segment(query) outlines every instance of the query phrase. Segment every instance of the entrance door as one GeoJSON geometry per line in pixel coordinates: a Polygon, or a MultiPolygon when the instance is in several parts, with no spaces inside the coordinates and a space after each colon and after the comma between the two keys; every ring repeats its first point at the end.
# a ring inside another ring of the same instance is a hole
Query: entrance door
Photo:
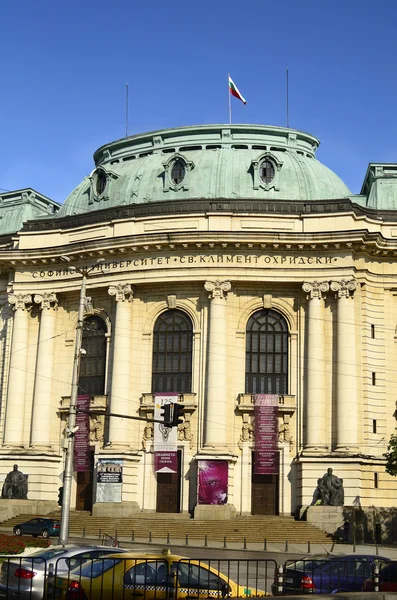
{"type": "MultiPolygon", "coordinates": [[[[279,504],[279,496],[278,492],[279,488],[279,475],[258,475],[253,473],[254,466],[252,466],[252,483],[251,506],[251,515],[277,515],[279,512],[278,508],[279,504]]],[[[254,461],[252,459],[252,465],[254,465],[254,461]]]]}
{"type": "Polygon", "coordinates": [[[93,473],[94,453],[90,451],[90,462],[92,466],[90,471],[85,471],[77,472],[77,482],[76,505],[76,510],[92,511],[93,480],[93,473]]]}
{"type": "Polygon", "coordinates": [[[156,473],[157,483],[157,491],[156,512],[163,513],[180,513],[180,490],[181,468],[181,451],[178,451],[177,455],[177,465],[178,473],[156,473]]]}

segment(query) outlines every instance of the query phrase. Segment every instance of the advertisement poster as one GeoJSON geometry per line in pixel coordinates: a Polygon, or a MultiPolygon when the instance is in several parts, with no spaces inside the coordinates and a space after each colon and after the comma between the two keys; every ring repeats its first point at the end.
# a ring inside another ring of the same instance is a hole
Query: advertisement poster
{"type": "MultiPolygon", "coordinates": [[[[154,423],[154,468],[155,472],[168,473],[178,473],[177,460],[177,427],[170,428],[160,423],[154,423]]],[[[163,419],[162,410],[165,404],[176,403],[178,399],[178,393],[171,393],[167,394],[155,394],[155,404],[154,419],[163,419]]]]}
{"type": "Polygon", "coordinates": [[[198,462],[198,504],[213,504],[220,505],[227,504],[228,496],[228,461],[214,460],[202,460],[198,462]]]}
{"type": "Polygon", "coordinates": [[[79,412],[79,409],[89,411],[91,395],[79,395],[77,399],[77,406],[76,425],[78,429],[75,434],[74,451],[74,468],[76,472],[91,471],[89,445],[89,438],[90,434],[89,427],[89,416],[88,412],[79,412]]]}
{"type": "Polygon", "coordinates": [[[279,474],[278,432],[278,395],[266,394],[257,394],[255,397],[255,441],[254,474],[279,474]]]}
{"type": "Polygon", "coordinates": [[[108,483],[115,484],[122,483],[123,461],[120,459],[98,459],[97,468],[97,483],[108,483]]]}

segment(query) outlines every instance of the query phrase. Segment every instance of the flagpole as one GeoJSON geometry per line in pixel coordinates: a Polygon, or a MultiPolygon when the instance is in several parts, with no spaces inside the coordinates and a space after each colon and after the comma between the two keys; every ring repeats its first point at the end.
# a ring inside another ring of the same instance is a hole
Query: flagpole
{"type": "Polygon", "coordinates": [[[286,70],[286,120],[287,128],[289,128],[289,86],[288,67],[286,70]]]}
{"type": "Polygon", "coordinates": [[[128,137],[128,103],[129,105],[128,98],[128,83],[126,83],[126,137],[128,137]]]}
{"type": "Polygon", "coordinates": [[[232,112],[231,101],[230,82],[230,75],[228,72],[228,93],[229,111],[229,124],[233,123],[232,122],[232,112]]]}

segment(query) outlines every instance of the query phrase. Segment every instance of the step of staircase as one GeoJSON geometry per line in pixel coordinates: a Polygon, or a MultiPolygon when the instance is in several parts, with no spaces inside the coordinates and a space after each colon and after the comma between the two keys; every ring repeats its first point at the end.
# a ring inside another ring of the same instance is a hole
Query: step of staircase
{"type": "MultiPolygon", "coordinates": [[[[261,542],[265,540],[269,542],[320,543],[329,543],[330,539],[325,532],[306,522],[296,521],[291,517],[279,516],[246,516],[224,521],[217,521],[195,520],[184,516],[176,519],[167,514],[142,513],[129,517],[117,518],[99,517],[91,516],[89,512],[71,511],[69,529],[72,536],[100,537],[105,534],[117,537],[121,536],[132,539],[157,540],[178,539],[203,540],[207,537],[207,541],[222,542],[226,536],[227,542],[261,542]]],[[[33,515],[20,515],[4,522],[2,526],[12,529],[14,525],[31,519],[33,515]]],[[[52,518],[60,518],[60,510],[46,516],[52,518]]]]}

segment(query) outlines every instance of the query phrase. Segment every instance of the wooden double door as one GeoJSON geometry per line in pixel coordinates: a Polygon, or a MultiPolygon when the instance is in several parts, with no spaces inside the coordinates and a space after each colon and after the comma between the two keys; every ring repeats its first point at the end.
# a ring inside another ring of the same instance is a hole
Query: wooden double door
{"type": "Polygon", "coordinates": [[[177,456],[177,473],[156,473],[157,484],[156,512],[163,513],[180,513],[181,479],[181,451],[178,451],[177,456]]]}
{"type": "Polygon", "coordinates": [[[92,511],[93,501],[93,477],[94,457],[94,453],[92,450],[90,453],[90,460],[91,468],[89,471],[85,471],[77,472],[76,508],[76,510],[87,511],[92,511]]]}
{"type": "Polygon", "coordinates": [[[252,458],[252,471],[251,506],[251,515],[275,515],[279,514],[279,475],[260,475],[254,474],[254,455],[252,458]]]}

